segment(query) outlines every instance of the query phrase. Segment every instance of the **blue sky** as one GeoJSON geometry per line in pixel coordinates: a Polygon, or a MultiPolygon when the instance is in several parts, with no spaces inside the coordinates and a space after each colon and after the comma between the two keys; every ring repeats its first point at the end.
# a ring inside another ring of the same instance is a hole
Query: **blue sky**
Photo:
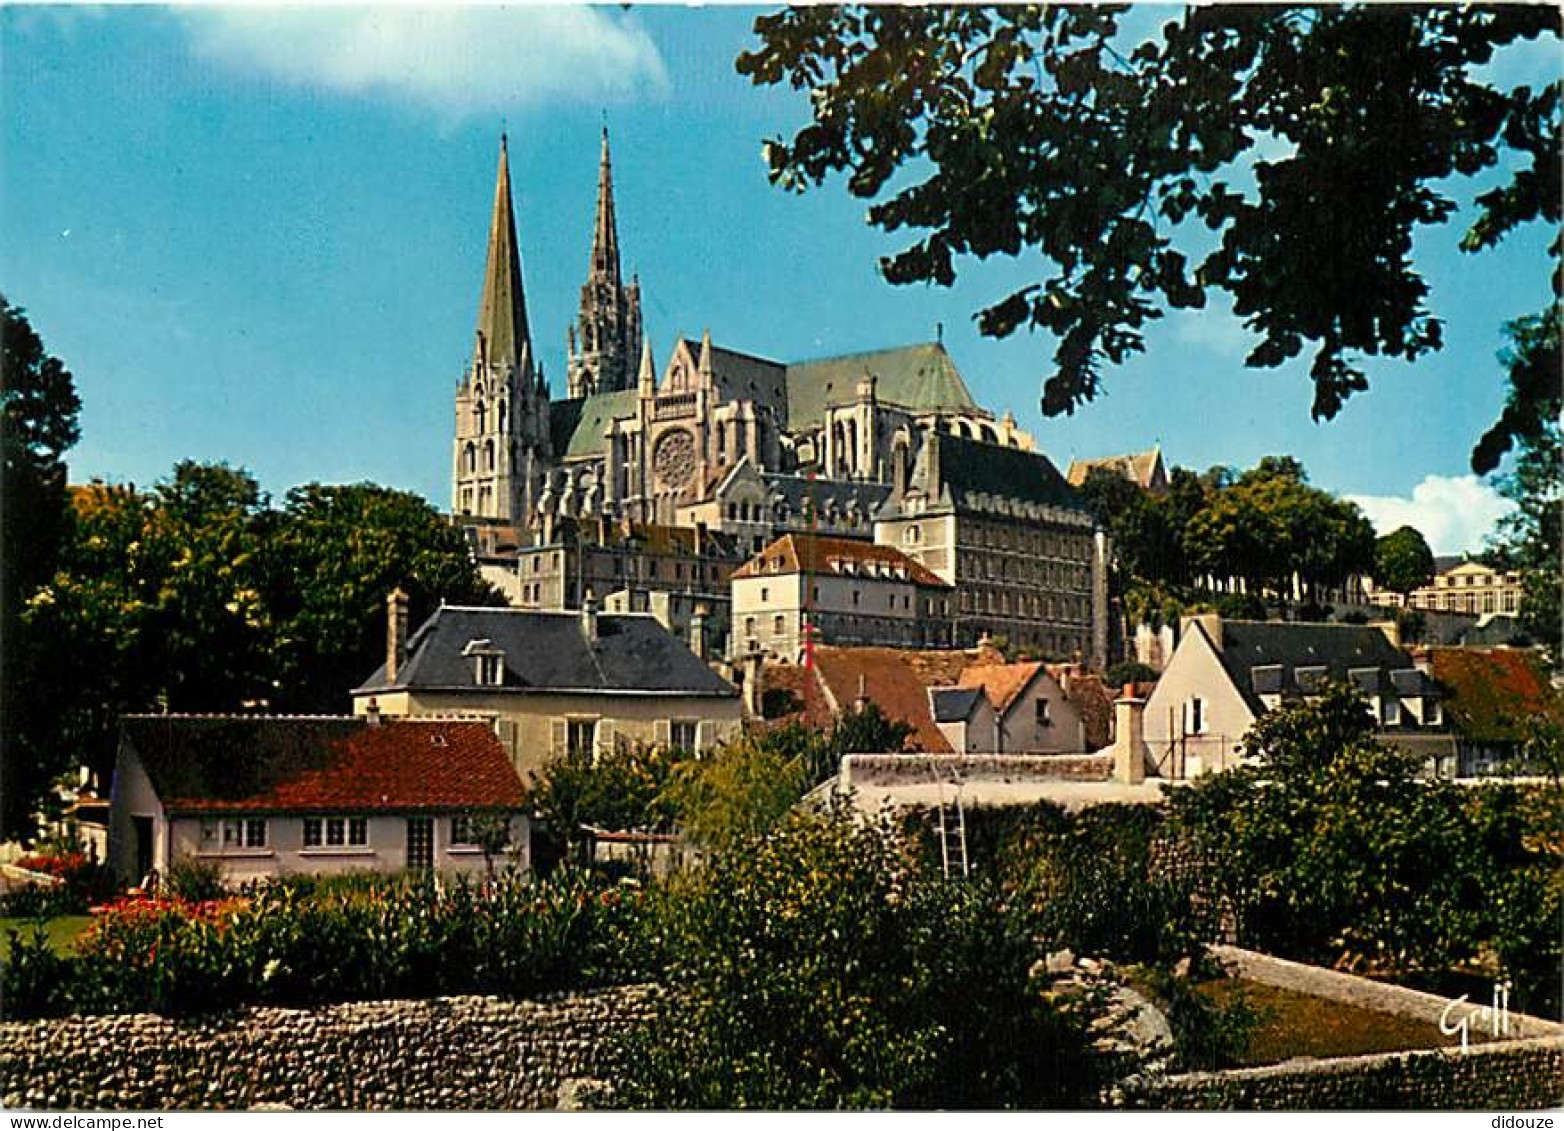
{"type": "MultiPolygon", "coordinates": [[[[1545,233],[1527,230],[1493,254],[1460,256],[1457,227],[1426,231],[1417,251],[1449,344],[1420,362],[1373,365],[1373,385],[1329,424],[1311,423],[1306,369],[1243,370],[1247,336],[1222,304],[1154,326],[1147,355],[1107,375],[1105,396],[1070,417],[1043,421],[1036,404],[1053,343],[1022,333],[1000,343],[978,336],[969,314],[1036,274],[1037,264],[992,262],[967,269],[954,289],[889,287],[876,275],[875,258],[898,244],[863,224],[864,207],[839,184],[796,197],[767,184],[760,142],[802,124],[807,104],[793,92],[753,88],[732,69],[733,56],[753,42],[751,8],[339,9],[5,9],[0,14],[0,286],[74,372],[84,402],[82,443],[70,455],[73,477],[150,484],[183,457],[249,467],[275,496],[302,482],[376,480],[448,503],[452,391],[471,345],[500,127],[507,127],[534,343],[557,393],[563,390],[564,339],[589,254],[599,121],[611,124],[622,251],[643,282],[647,319],[661,365],[675,337],[710,330],[718,342],[785,361],[932,338],[937,324],[977,398],[997,412],[1010,408],[1057,462],[1160,444],[1173,464],[1250,466],[1265,453],[1295,453],[1318,485],[1360,499],[1382,530],[1413,520],[1440,552],[1478,547],[1500,509],[1491,489],[1468,476],[1468,451],[1503,401],[1500,324],[1547,301],[1545,233]]],[[[1500,77],[1537,83],[1559,75],[1558,44],[1525,48],[1500,77]]]]}

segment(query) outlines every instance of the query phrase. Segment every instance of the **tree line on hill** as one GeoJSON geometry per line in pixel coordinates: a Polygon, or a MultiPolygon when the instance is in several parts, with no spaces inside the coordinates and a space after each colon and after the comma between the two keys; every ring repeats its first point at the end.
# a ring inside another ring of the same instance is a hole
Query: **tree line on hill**
{"type": "Polygon", "coordinates": [[[46,351],[21,310],[0,299],[4,352],[4,529],[0,615],[5,726],[0,737],[0,835],[30,836],[34,812],[50,797],[53,780],[78,765],[92,766],[106,781],[120,714],[150,711],[212,712],[262,708],[284,712],[331,712],[346,709],[349,690],[371,673],[384,656],[384,600],[394,587],[406,590],[414,618],[431,613],[441,600],[473,604],[502,604],[500,596],[481,580],[462,534],[419,496],[371,484],[299,486],[275,504],[246,470],[182,460],[152,489],[97,483],[67,487],[63,453],[78,440],[80,403],[69,371],[46,351]]]}

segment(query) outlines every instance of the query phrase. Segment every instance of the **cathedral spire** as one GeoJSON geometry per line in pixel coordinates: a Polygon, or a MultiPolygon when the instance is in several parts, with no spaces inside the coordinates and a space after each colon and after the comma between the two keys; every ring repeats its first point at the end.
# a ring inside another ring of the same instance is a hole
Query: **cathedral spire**
{"type": "Polygon", "coordinates": [[[596,217],[587,277],[580,293],[580,305],[576,326],[571,329],[568,353],[567,389],[571,398],[634,388],[642,331],[639,281],[623,284],[613,187],[609,138],[606,121],[602,129],[596,217]]]}
{"type": "Polygon", "coordinates": [[[475,360],[495,365],[520,367],[524,347],[530,347],[529,333],[521,273],[521,263],[512,204],[506,137],[502,132],[495,196],[488,243],[487,260],[477,328],[479,356],[475,360]]]}
{"type": "Polygon", "coordinates": [[[602,128],[596,219],[590,269],[591,275],[601,278],[616,288],[621,285],[621,270],[613,192],[610,147],[606,122],[602,128]]]}

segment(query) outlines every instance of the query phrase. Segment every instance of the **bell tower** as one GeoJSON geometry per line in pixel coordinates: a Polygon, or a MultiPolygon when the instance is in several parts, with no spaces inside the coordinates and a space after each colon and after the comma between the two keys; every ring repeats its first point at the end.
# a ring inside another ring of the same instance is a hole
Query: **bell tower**
{"type": "Polygon", "coordinates": [[[473,356],[456,390],[452,510],[455,515],[488,518],[520,524],[526,522],[550,459],[547,386],[540,368],[534,362],[523,289],[520,254],[512,205],[506,137],[502,134],[497,179],[473,356]]]}

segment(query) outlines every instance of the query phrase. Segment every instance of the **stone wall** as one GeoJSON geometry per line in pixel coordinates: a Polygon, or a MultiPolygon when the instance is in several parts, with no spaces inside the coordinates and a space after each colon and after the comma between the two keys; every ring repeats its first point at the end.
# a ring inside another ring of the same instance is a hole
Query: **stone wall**
{"type": "Polygon", "coordinates": [[[564,1080],[608,1076],[609,1038],[652,1015],[660,990],[643,985],[521,1002],[479,997],[345,1004],[306,1010],[263,1008],[186,1020],[141,1014],[0,1024],[0,1099],[6,1108],[176,1110],[246,1109],[261,1105],[284,1105],[295,1110],[546,1110],[554,1107],[564,1080]]]}
{"type": "Polygon", "coordinates": [[[962,755],[895,754],[848,754],[842,760],[840,779],[843,786],[882,787],[931,784],[937,774],[942,781],[949,782],[956,778],[964,782],[1106,781],[1112,773],[1112,756],[1098,754],[962,755]]]}
{"type": "Polygon", "coordinates": [[[1473,1110],[1526,1111],[1557,1107],[1564,1102],[1564,1041],[1554,1036],[1471,1046],[1470,1052],[1442,1049],[1317,1060],[1300,1060],[1272,1066],[1124,1081],[1113,1097],[1114,1106],[1159,1110],[1473,1110]]]}

